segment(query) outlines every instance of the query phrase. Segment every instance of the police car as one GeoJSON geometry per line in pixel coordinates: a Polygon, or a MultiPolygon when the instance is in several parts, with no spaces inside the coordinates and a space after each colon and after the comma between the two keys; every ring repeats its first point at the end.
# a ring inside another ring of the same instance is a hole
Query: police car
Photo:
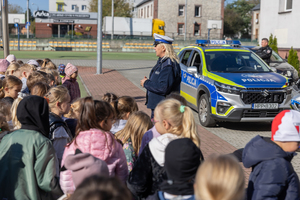
{"type": "Polygon", "coordinates": [[[238,41],[212,40],[197,40],[196,45],[182,48],[178,54],[180,62],[182,80],[181,85],[181,95],[186,98],[190,106],[198,110],[199,117],[201,125],[206,126],[214,126],[216,121],[250,122],[267,121],[272,121],[275,116],[281,111],[285,109],[290,109],[290,105],[292,88],[288,86],[288,78],[271,70],[260,57],[247,48],[240,47],[241,43],[238,41]]]}

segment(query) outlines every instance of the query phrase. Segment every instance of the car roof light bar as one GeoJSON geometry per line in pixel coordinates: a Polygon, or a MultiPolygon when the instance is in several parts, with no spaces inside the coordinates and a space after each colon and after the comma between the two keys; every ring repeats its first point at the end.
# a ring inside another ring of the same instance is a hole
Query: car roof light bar
{"type": "Polygon", "coordinates": [[[242,43],[238,40],[196,40],[196,44],[200,46],[229,46],[227,45],[232,46],[240,46],[241,44],[242,43]]]}

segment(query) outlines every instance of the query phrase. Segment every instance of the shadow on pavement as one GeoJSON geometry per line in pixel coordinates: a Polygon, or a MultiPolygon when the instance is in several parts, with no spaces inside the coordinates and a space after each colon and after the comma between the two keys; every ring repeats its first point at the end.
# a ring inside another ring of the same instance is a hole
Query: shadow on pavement
{"type": "Polygon", "coordinates": [[[248,131],[254,132],[259,131],[271,131],[271,122],[235,122],[217,122],[217,124],[215,128],[224,128],[233,130],[248,131]]]}

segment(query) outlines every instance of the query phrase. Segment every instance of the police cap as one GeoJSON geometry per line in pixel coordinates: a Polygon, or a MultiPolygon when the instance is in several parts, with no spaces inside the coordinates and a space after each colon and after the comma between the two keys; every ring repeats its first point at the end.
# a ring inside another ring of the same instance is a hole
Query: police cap
{"type": "Polygon", "coordinates": [[[170,37],[161,35],[154,33],[154,38],[155,40],[153,45],[155,46],[161,43],[172,44],[173,41],[175,41],[171,38],[170,37]]]}

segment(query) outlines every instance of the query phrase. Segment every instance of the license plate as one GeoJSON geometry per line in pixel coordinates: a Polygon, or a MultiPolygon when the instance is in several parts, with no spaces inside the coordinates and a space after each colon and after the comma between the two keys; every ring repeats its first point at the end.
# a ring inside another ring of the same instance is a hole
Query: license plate
{"type": "Polygon", "coordinates": [[[278,109],[278,103],[256,103],[252,104],[252,109],[262,109],[260,110],[267,109],[265,110],[274,109],[278,109]]]}

